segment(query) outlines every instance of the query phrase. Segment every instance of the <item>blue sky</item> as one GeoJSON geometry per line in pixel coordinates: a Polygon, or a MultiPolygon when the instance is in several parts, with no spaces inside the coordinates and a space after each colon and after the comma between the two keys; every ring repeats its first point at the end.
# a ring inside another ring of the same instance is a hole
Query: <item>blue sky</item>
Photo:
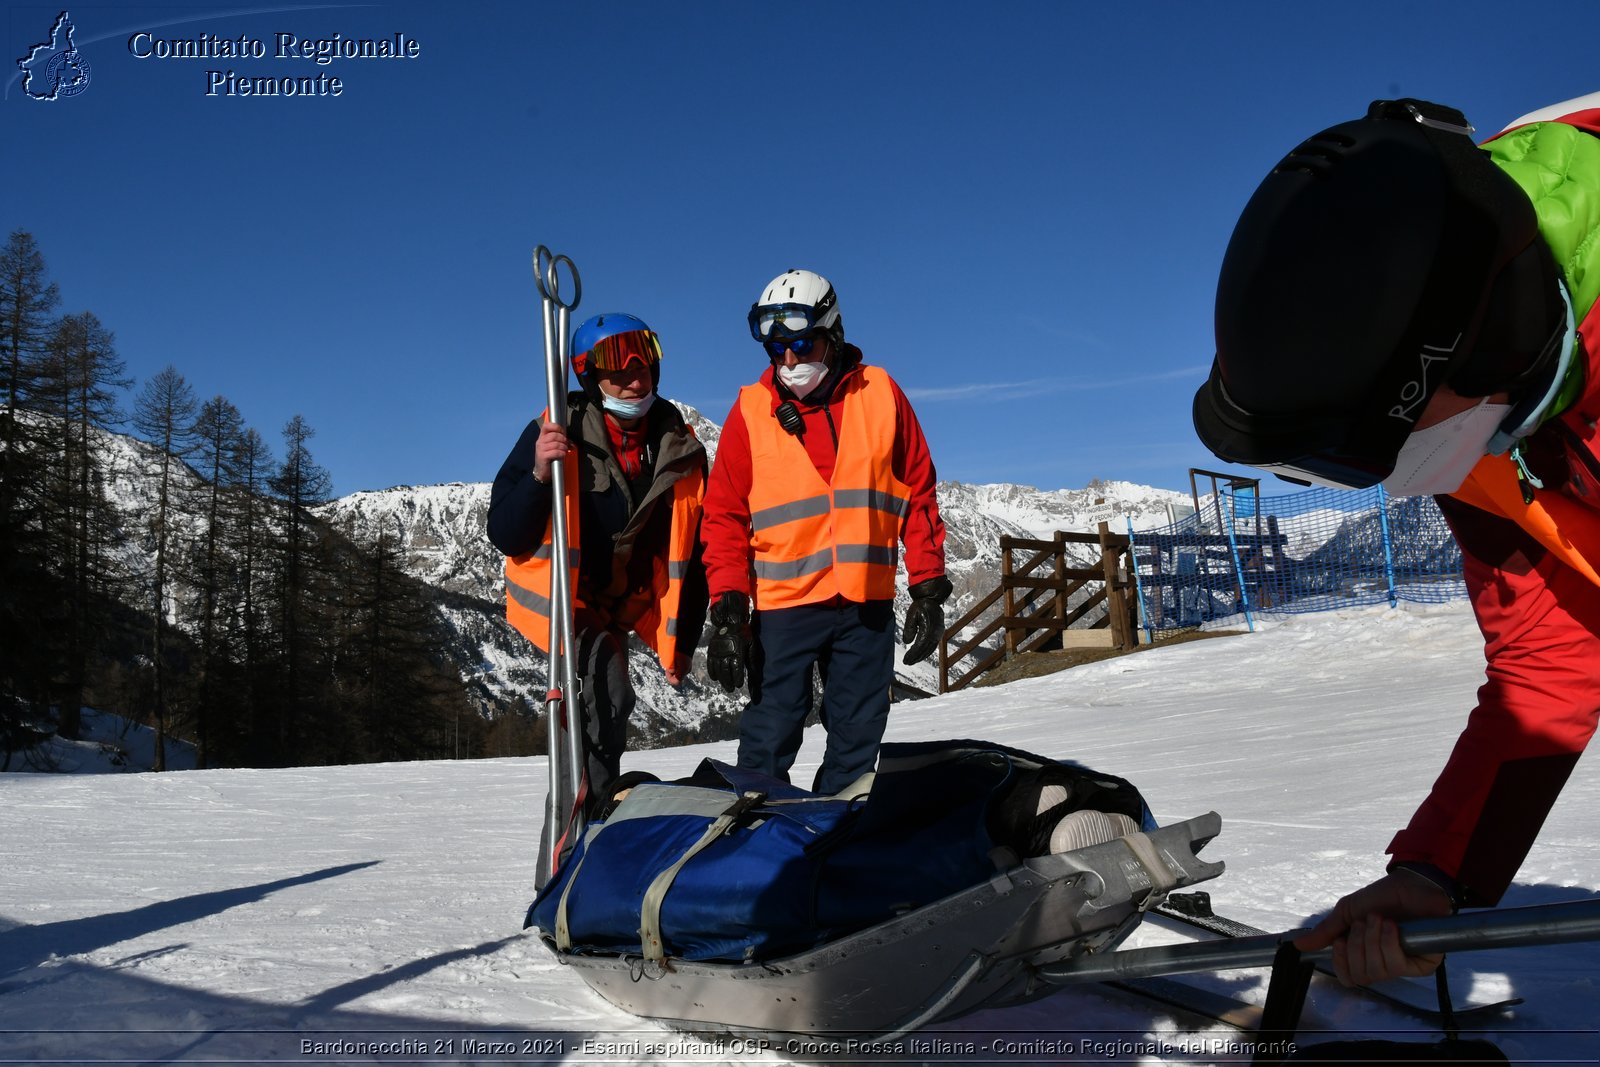
{"type": "Polygon", "coordinates": [[[719,421],[766,360],[746,330],[745,313],[767,279],[792,266],[814,268],[835,282],[848,337],[897,378],[916,404],[942,478],[1074,489],[1099,476],[1187,490],[1189,467],[1220,468],[1192,433],[1189,403],[1210,362],[1215,274],[1237,213],[1276,158],[1312,131],[1360,114],[1372,98],[1413,95],[1459,106],[1485,134],[1533,108],[1600,89],[1600,74],[1573,44],[1597,37],[1600,6],[1584,3],[983,3],[591,2],[580,3],[72,6],[75,42],[92,75],[81,94],[45,103],[26,97],[14,61],[47,36],[60,7],[9,8],[0,225],[35,234],[68,311],[93,310],[114,333],[130,373],[142,381],[171,362],[203,398],[225,394],[276,448],[282,424],[298,412],[318,433],[310,445],[340,494],[395,485],[488,480],[543,397],[541,325],[529,254],[541,242],[577,261],[585,285],[578,315],[627,310],[655,326],[665,347],[663,391],[719,421]],[[314,61],[274,56],[277,35],[416,40],[417,58],[314,61]],[[208,97],[209,69],[249,76],[339,77],[339,97],[208,97]],[[150,41],[205,36],[262,40],[265,58],[138,58],[150,41]]]}

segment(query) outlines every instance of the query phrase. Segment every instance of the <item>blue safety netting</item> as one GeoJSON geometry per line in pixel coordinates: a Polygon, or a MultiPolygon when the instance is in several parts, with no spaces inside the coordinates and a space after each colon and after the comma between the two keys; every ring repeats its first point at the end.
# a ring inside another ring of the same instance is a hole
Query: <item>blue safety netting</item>
{"type": "Polygon", "coordinates": [[[1319,488],[1281,496],[1261,496],[1251,487],[1225,490],[1207,501],[1199,512],[1169,527],[1131,532],[1143,626],[1150,634],[1197,627],[1241,615],[1248,624],[1254,614],[1311,612],[1371,603],[1438,602],[1465,597],[1461,552],[1432,497],[1391,497],[1379,486],[1359,493],[1319,488]]]}

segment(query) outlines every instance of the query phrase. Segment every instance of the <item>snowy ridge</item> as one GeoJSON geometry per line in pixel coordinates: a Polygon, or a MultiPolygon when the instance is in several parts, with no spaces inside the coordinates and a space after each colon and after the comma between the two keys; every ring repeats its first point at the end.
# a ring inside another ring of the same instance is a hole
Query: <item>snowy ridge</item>
{"type": "MultiPolygon", "coordinates": [[[[486,483],[453,483],[439,486],[405,487],[355,493],[327,504],[321,511],[330,521],[369,536],[385,530],[397,541],[408,573],[454,596],[441,606],[461,641],[456,655],[485,709],[544,690],[546,658],[503,621],[503,559],[485,535],[490,486],[486,483]]],[[[946,618],[954,619],[995,586],[999,575],[999,536],[1050,537],[1056,529],[1092,531],[1096,526],[1084,513],[1102,499],[1119,509],[1113,530],[1126,529],[1121,514],[1132,517],[1136,527],[1166,524],[1168,504],[1188,501],[1185,494],[1122,482],[1102,482],[1084,489],[1044,491],[1015,484],[973,485],[948,481],[938,484],[940,504],[947,532],[947,571],[955,587],[946,618]]],[[[698,727],[708,716],[731,716],[743,704],[706,679],[702,655],[697,658],[694,672],[681,691],[668,687],[650,652],[635,640],[630,673],[642,705],[636,717],[645,736],[679,736],[698,727]]],[[[692,408],[678,405],[708,450],[713,452],[721,429],[692,408]]],[[[937,689],[936,667],[930,662],[899,668],[900,677],[927,691],[937,689]]],[[[902,618],[909,601],[903,567],[897,589],[897,617],[902,618]]],[[[1082,546],[1075,551],[1086,564],[1098,558],[1093,546],[1082,546]]]]}
{"type": "Polygon", "coordinates": [[[369,538],[386,532],[401,548],[407,572],[437,589],[470,597],[484,597],[486,590],[482,576],[500,569],[503,558],[485,535],[490,494],[490,483],[456,483],[428,486],[403,486],[377,491],[361,491],[338,499],[322,509],[324,516],[336,524],[349,523],[354,531],[369,538]]]}
{"type": "Polygon", "coordinates": [[[674,400],[674,405],[683,416],[706,450],[709,461],[714,461],[722,427],[691,406],[674,400]]]}
{"type": "MultiPolygon", "coordinates": [[[[118,512],[129,519],[126,529],[128,541],[111,547],[117,564],[137,579],[152,575],[156,548],[155,536],[150,520],[156,514],[159,502],[159,469],[163,453],[156,446],[124,434],[93,431],[102,463],[106,495],[118,512]]],[[[197,492],[205,483],[194,470],[180,460],[174,462],[171,470],[174,489],[178,492],[197,492]]],[[[194,533],[179,526],[171,532],[178,538],[194,533]]]]}
{"type": "MultiPolygon", "coordinates": [[[[455,483],[355,492],[318,507],[318,513],[337,528],[368,539],[385,533],[397,547],[407,572],[437,591],[438,608],[454,638],[446,652],[457,665],[480,712],[490,717],[521,700],[536,703],[547,685],[545,658],[504,621],[503,558],[485,536],[490,483],[455,483]]],[[[1136,529],[1166,525],[1169,505],[1187,503],[1186,494],[1118,481],[1100,481],[1081,489],[1047,491],[1009,483],[978,485],[943,480],[937,487],[947,534],[945,562],[956,591],[945,610],[952,621],[994,588],[999,576],[999,538],[1004,535],[1049,539],[1055,530],[1094,531],[1088,510],[1103,500],[1116,511],[1110,529],[1122,533],[1130,517],[1136,529]]],[[[641,704],[635,716],[643,741],[692,738],[708,719],[730,719],[742,705],[743,695],[730,696],[705,677],[702,653],[682,691],[668,687],[652,654],[635,640],[630,671],[641,704]]],[[[156,485],[150,473],[160,456],[153,446],[121,434],[105,434],[101,444],[108,463],[108,490],[124,515],[147,516],[155,509],[156,485]]],[[[151,574],[154,545],[149,525],[136,520],[118,556],[136,578],[151,574]]],[[[714,454],[721,428],[692,407],[677,405],[709,452],[714,454]]],[[[938,688],[934,663],[900,667],[902,679],[929,692],[938,688]]],[[[903,618],[909,600],[903,566],[897,588],[896,618],[903,618]]],[[[176,477],[189,490],[202,487],[198,474],[179,463],[176,477]]],[[[1098,559],[1093,546],[1068,546],[1081,564],[1098,559]]]]}

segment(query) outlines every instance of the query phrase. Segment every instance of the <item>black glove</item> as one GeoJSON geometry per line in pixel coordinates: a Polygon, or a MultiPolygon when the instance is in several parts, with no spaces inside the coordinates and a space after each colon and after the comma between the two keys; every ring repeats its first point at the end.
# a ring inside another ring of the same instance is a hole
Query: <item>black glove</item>
{"type": "Polygon", "coordinates": [[[953,590],[952,582],[942,575],[916,584],[910,588],[911,602],[906,615],[901,639],[906,648],[902,663],[908,665],[917,663],[931,655],[944,633],[944,615],[942,606],[953,590]]]}
{"type": "Polygon", "coordinates": [[[725,592],[710,611],[710,620],[714,628],[708,645],[707,666],[708,674],[728,692],[734,692],[744,685],[751,640],[748,596],[738,592],[725,592]]]}

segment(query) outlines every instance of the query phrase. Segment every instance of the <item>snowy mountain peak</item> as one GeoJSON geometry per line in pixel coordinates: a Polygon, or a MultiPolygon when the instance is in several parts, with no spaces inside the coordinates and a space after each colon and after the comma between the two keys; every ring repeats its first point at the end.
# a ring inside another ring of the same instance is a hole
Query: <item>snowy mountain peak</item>
{"type": "MultiPolygon", "coordinates": [[[[364,541],[384,537],[396,547],[406,571],[439,592],[438,605],[455,640],[448,650],[483,713],[492,716],[543,691],[546,659],[504,621],[503,558],[485,536],[491,486],[483,481],[357,491],[318,507],[319,514],[336,527],[364,541]]],[[[1045,490],[1009,483],[974,485],[946,480],[937,486],[946,533],[946,566],[956,591],[946,610],[953,620],[996,586],[1000,569],[1000,538],[1005,535],[1048,539],[1058,530],[1092,532],[1101,517],[1120,533],[1130,517],[1137,529],[1166,525],[1169,505],[1187,503],[1185,494],[1119,481],[1098,481],[1080,489],[1045,490]]],[[[640,697],[640,727],[646,737],[666,738],[691,733],[710,715],[734,715],[741,700],[727,695],[697,672],[680,691],[667,686],[653,656],[638,645],[630,671],[640,697]]],[[[155,498],[151,473],[159,454],[150,445],[122,435],[106,435],[110,488],[124,514],[148,513],[155,498]]],[[[713,456],[721,428],[689,405],[676,405],[713,456]]],[[[936,666],[926,663],[898,670],[904,680],[928,691],[937,690],[936,666]]],[[[123,549],[134,572],[147,569],[151,544],[141,535],[123,549]]],[[[1094,545],[1068,545],[1068,551],[1086,563],[1099,557],[1094,545]]],[[[908,598],[901,580],[896,613],[904,612],[908,598]]],[[[185,469],[180,476],[198,485],[198,476],[185,469]]]]}

